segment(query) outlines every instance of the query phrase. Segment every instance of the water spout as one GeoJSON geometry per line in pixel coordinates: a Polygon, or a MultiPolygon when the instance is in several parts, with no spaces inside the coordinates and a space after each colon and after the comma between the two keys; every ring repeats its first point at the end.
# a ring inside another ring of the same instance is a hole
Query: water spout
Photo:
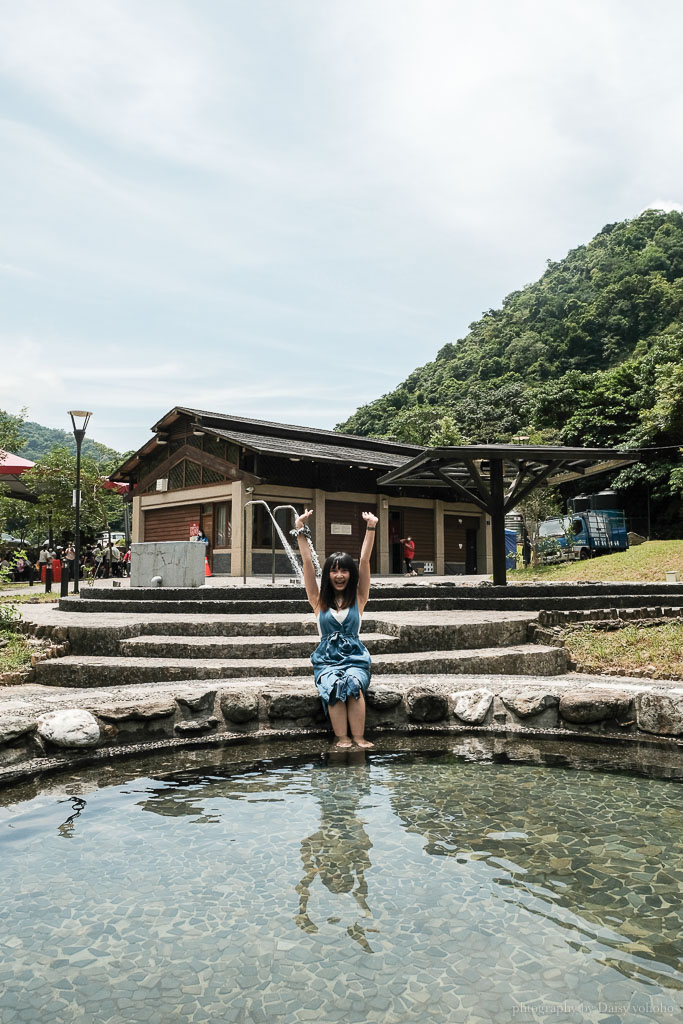
{"type": "MultiPolygon", "coordinates": [[[[259,499],[254,499],[245,503],[244,508],[250,505],[261,505],[265,507],[271,519],[273,526],[281,541],[285,552],[288,558],[294,572],[302,585],[304,584],[303,570],[295,553],[267,503],[263,500],[259,499]]],[[[313,559],[317,574],[320,575],[320,570],[319,561],[311,543],[313,559]]],[[[277,506],[276,511],[280,508],[288,508],[293,510],[296,515],[299,514],[293,506],[289,505],[287,506],[277,506]]]]}

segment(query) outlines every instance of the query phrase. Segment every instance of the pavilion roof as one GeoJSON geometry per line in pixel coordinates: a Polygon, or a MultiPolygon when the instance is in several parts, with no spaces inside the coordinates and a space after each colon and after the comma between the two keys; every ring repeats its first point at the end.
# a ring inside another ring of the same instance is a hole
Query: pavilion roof
{"type": "Polygon", "coordinates": [[[19,475],[34,466],[33,462],[22,458],[9,452],[0,451],[0,474],[5,475],[19,475]]]}
{"type": "Polygon", "coordinates": [[[379,478],[378,483],[389,486],[444,488],[456,491],[490,512],[491,507],[490,478],[490,465],[492,461],[502,464],[503,479],[508,483],[504,496],[504,511],[509,512],[540,483],[555,485],[622,467],[642,459],[642,453],[637,450],[624,451],[610,448],[575,448],[554,446],[507,444],[486,444],[445,447],[425,450],[403,465],[379,478]]]}

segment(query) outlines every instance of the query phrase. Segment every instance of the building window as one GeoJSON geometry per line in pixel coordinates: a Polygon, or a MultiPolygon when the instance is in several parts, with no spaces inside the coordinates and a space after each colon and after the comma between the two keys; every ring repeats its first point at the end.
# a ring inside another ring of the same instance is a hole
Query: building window
{"type": "Polygon", "coordinates": [[[230,547],[231,541],[230,503],[224,503],[215,505],[215,522],[214,526],[215,542],[215,547],[219,548],[230,547]]]}
{"type": "MultiPolygon", "coordinates": [[[[273,531],[272,521],[266,509],[261,504],[253,507],[252,548],[271,548],[273,531]]],[[[290,508],[275,511],[275,519],[286,538],[290,543],[289,531],[294,527],[294,515],[290,508]]],[[[283,550],[283,545],[276,530],[275,533],[275,550],[283,550]]],[[[294,504],[298,515],[305,509],[303,504],[294,504]]]]}

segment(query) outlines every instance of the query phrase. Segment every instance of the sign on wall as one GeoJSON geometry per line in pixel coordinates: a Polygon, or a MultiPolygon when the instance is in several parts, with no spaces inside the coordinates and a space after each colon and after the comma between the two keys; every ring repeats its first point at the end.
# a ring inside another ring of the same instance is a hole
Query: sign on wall
{"type": "Polygon", "coordinates": [[[189,523],[189,540],[197,540],[199,533],[199,521],[189,523]]]}
{"type": "Polygon", "coordinates": [[[348,523],[330,523],[330,532],[334,535],[352,535],[352,524],[348,523]]]}

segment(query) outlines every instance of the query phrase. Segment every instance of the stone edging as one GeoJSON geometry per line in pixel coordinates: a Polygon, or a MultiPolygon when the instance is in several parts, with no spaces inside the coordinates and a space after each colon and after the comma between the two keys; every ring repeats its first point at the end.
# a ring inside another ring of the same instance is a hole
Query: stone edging
{"type": "MultiPolygon", "coordinates": [[[[266,743],[324,738],[329,741],[329,730],[321,728],[262,730],[251,734],[227,733],[211,736],[174,738],[89,750],[68,755],[34,758],[17,765],[0,768],[0,789],[47,774],[95,765],[113,760],[123,760],[165,751],[232,746],[258,747],[266,743]]],[[[516,726],[461,726],[450,724],[428,726],[406,725],[399,729],[380,727],[375,731],[378,735],[431,736],[439,737],[477,735],[510,739],[551,739],[565,741],[570,745],[579,741],[602,745],[631,745],[635,747],[672,751],[683,750],[683,740],[615,734],[611,735],[585,733],[561,728],[527,728],[516,726]]]]}

